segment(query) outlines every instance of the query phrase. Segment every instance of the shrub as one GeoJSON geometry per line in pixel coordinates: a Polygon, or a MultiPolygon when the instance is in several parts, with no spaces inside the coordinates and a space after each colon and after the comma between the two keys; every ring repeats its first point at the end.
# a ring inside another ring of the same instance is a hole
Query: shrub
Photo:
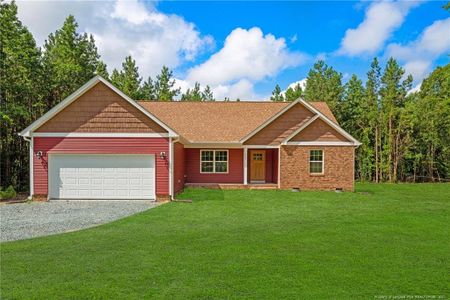
{"type": "Polygon", "coordinates": [[[12,185],[11,185],[6,189],[4,191],[0,190],[0,199],[8,199],[16,197],[17,194],[12,185]]]}

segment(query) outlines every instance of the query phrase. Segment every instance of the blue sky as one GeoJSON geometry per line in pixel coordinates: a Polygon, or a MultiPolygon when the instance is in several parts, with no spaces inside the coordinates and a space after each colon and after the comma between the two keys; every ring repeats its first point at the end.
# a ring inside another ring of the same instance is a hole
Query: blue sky
{"type": "Polygon", "coordinates": [[[94,34],[100,53],[110,69],[119,66],[125,55],[131,54],[136,60],[144,77],[157,74],[163,64],[174,69],[179,86],[185,89],[198,80],[202,85],[210,84],[218,98],[267,99],[276,83],[284,89],[294,82],[303,80],[314,62],[320,57],[344,75],[344,81],[354,73],[364,80],[372,58],[377,55],[383,64],[391,54],[414,76],[416,86],[435,66],[447,64],[450,51],[450,14],[441,8],[446,2],[424,2],[402,1],[378,2],[357,2],[347,1],[317,2],[293,1],[283,2],[233,1],[229,2],[215,1],[174,1],[147,2],[129,1],[88,2],[19,2],[19,16],[34,34],[40,46],[47,35],[59,28],[67,14],[74,14],[82,30],[94,34]]]}

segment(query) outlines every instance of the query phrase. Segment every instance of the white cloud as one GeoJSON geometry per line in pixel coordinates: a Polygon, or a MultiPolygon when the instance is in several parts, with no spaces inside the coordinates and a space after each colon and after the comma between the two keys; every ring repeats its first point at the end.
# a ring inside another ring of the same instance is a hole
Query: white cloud
{"type": "Polygon", "coordinates": [[[364,21],[358,25],[357,29],[348,29],[346,32],[344,37],[341,42],[341,46],[337,53],[347,55],[372,54],[381,49],[385,42],[390,37],[394,30],[398,28],[403,22],[411,7],[416,6],[418,2],[399,1],[397,2],[376,2],[370,5],[366,11],[364,21]]]}
{"type": "Polygon", "coordinates": [[[405,70],[405,76],[412,75],[416,82],[425,78],[431,69],[431,65],[432,63],[431,61],[423,60],[411,60],[413,61],[409,61],[402,66],[405,70]]]}
{"type": "Polygon", "coordinates": [[[233,30],[226,39],[223,48],[213,55],[204,63],[189,70],[187,78],[191,81],[198,81],[204,84],[209,84],[215,86],[231,83],[245,79],[251,81],[261,80],[266,77],[275,75],[282,70],[291,67],[297,66],[305,60],[306,56],[298,52],[293,52],[288,49],[284,38],[277,38],[271,34],[264,35],[260,28],[255,27],[248,30],[240,28],[233,30]]]}
{"type": "Polygon", "coordinates": [[[252,82],[246,79],[242,79],[232,84],[224,85],[219,85],[212,88],[215,98],[219,100],[223,100],[226,97],[230,98],[230,100],[235,100],[238,98],[242,100],[260,100],[261,98],[255,94],[254,90],[254,86],[252,82]]]}
{"type": "Polygon", "coordinates": [[[292,43],[295,43],[298,39],[297,34],[295,34],[290,38],[290,42],[292,43]]]}
{"type": "Polygon", "coordinates": [[[152,3],[145,3],[134,0],[129,1],[71,1],[46,1],[38,2],[28,1],[18,2],[19,12],[19,17],[29,28],[37,40],[38,44],[42,45],[48,34],[60,28],[68,14],[73,14],[79,23],[79,30],[94,34],[100,53],[110,69],[115,68],[120,68],[125,56],[130,55],[137,61],[141,74],[145,77],[150,75],[155,76],[164,64],[171,68],[175,68],[187,61],[192,61],[198,54],[207,49],[214,43],[211,36],[202,36],[193,23],[189,23],[179,16],[164,14],[158,11],[152,3]]]}
{"type": "Polygon", "coordinates": [[[303,91],[304,91],[306,87],[307,79],[308,78],[304,78],[304,79],[294,82],[290,84],[289,85],[286,89],[286,90],[281,91],[284,96],[285,94],[287,90],[287,89],[291,88],[295,88],[298,83],[303,91]]]}
{"type": "Polygon", "coordinates": [[[423,83],[420,83],[416,85],[411,89],[409,90],[407,94],[416,93],[414,92],[419,92],[421,89],[421,84],[423,83]]]}
{"type": "Polygon", "coordinates": [[[424,29],[417,39],[404,45],[393,43],[388,46],[385,55],[387,56],[391,56],[405,63],[404,65],[405,75],[412,74],[416,82],[420,81],[427,76],[431,69],[433,61],[441,55],[450,51],[450,18],[436,21],[434,23],[424,29]]]}

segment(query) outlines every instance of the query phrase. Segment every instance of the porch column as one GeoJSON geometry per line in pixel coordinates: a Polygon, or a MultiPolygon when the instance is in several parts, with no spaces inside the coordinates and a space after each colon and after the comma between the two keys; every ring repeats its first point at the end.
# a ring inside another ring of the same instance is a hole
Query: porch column
{"type": "Polygon", "coordinates": [[[243,150],[243,159],[244,179],[244,183],[246,186],[247,182],[247,173],[248,175],[247,166],[248,166],[247,159],[248,149],[244,147],[243,150]]]}

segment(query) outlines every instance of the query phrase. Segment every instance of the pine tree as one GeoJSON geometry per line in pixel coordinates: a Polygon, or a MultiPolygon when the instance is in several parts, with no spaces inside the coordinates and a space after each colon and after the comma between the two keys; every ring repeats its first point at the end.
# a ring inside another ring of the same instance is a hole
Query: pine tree
{"type": "Polygon", "coordinates": [[[117,88],[121,90],[122,88],[122,81],[123,83],[122,74],[116,69],[114,69],[111,75],[111,78],[110,78],[113,85],[117,87],[117,88]]]}
{"type": "Polygon", "coordinates": [[[212,91],[209,85],[207,85],[204,90],[202,94],[202,100],[205,101],[215,101],[215,99],[212,91]]]}
{"type": "Polygon", "coordinates": [[[333,68],[326,65],[324,61],[320,60],[314,64],[313,68],[309,71],[304,95],[307,101],[322,101],[326,102],[336,117],[339,122],[341,119],[340,115],[341,113],[339,105],[342,99],[343,93],[342,78],[342,74],[334,70],[333,68]]]}
{"type": "Polygon", "coordinates": [[[106,64],[102,61],[100,60],[97,65],[95,73],[100,76],[109,81],[109,73],[108,73],[106,64]]]}
{"type": "Polygon", "coordinates": [[[5,187],[13,185],[16,190],[27,190],[29,175],[28,168],[29,164],[28,143],[18,136],[19,132],[43,113],[45,108],[44,96],[47,77],[45,79],[41,64],[41,54],[32,35],[18,18],[17,6],[14,1],[9,3],[1,1],[0,6],[0,154],[0,186],[5,187]]]}
{"type": "Polygon", "coordinates": [[[279,85],[277,84],[272,92],[272,96],[271,96],[270,100],[278,102],[280,101],[284,101],[284,97],[281,91],[281,89],[279,85]]]}
{"type": "Polygon", "coordinates": [[[365,90],[361,81],[355,74],[351,78],[345,86],[345,89],[343,101],[341,105],[341,126],[359,140],[363,144],[357,149],[356,156],[356,175],[361,180],[371,180],[373,168],[373,163],[372,156],[373,150],[370,144],[370,128],[368,127],[367,104],[365,98],[365,90]]]}
{"type": "Polygon", "coordinates": [[[148,100],[157,100],[156,92],[155,89],[155,85],[153,79],[149,76],[147,80],[148,81],[145,81],[141,89],[141,92],[143,99],[148,100]]]}
{"type": "Polygon", "coordinates": [[[297,83],[294,87],[295,88],[289,87],[288,88],[285,93],[285,100],[288,101],[294,101],[303,96],[303,92],[301,87],[300,84],[297,83]]]}
{"type": "Polygon", "coordinates": [[[382,124],[383,160],[382,168],[387,175],[390,182],[396,182],[397,178],[398,164],[403,154],[399,151],[401,133],[397,128],[400,111],[405,105],[407,91],[411,88],[412,77],[408,76],[405,80],[401,81],[405,71],[400,67],[395,59],[390,58],[387,63],[383,74],[381,78],[382,85],[380,91],[383,123],[382,124]]]}
{"type": "Polygon", "coordinates": [[[194,88],[193,87],[192,90],[188,88],[186,92],[181,96],[181,101],[203,101],[203,95],[201,91],[200,83],[196,82],[195,81],[194,88]]]}
{"type": "Polygon", "coordinates": [[[174,88],[175,84],[175,79],[173,79],[173,72],[163,65],[161,72],[157,77],[155,85],[155,92],[157,97],[159,101],[172,101],[180,92],[180,88],[174,88]]]}
{"type": "Polygon", "coordinates": [[[368,133],[369,140],[373,142],[374,156],[373,160],[373,164],[375,168],[374,173],[374,178],[375,182],[379,182],[380,178],[380,148],[381,144],[380,139],[380,126],[379,103],[379,93],[381,77],[381,69],[378,62],[377,58],[375,57],[372,62],[370,71],[367,73],[366,90],[365,88],[366,94],[365,98],[367,103],[366,105],[367,109],[368,125],[367,123],[368,130],[372,133],[368,133]]]}
{"type": "Polygon", "coordinates": [[[44,45],[43,62],[45,75],[46,74],[49,86],[48,108],[50,108],[74,91],[95,75],[99,58],[93,37],[86,34],[81,34],[77,32],[78,24],[73,16],[69,15],[66,19],[62,27],[54,33],[50,34],[44,45]]]}
{"type": "Polygon", "coordinates": [[[127,56],[122,64],[122,71],[118,74],[113,72],[112,81],[115,86],[119,88],[124,93],[133,99],[137,100],[142,98],[141,88],[140,86],[142,79],[139,75],[138,68],[135,61],[131,56],[127,56]]]}
{"type": "Polygon", "coordinates": [[[450,178],[450,112],[450,63],[445,66],[437,68],[423,81],[416,106],[417,118],[417,136],[416,138],[417,148],[415,152],[417,155],[416,160],[421,168],[421,175],[434,181],[437,178],[450,178]]]}

